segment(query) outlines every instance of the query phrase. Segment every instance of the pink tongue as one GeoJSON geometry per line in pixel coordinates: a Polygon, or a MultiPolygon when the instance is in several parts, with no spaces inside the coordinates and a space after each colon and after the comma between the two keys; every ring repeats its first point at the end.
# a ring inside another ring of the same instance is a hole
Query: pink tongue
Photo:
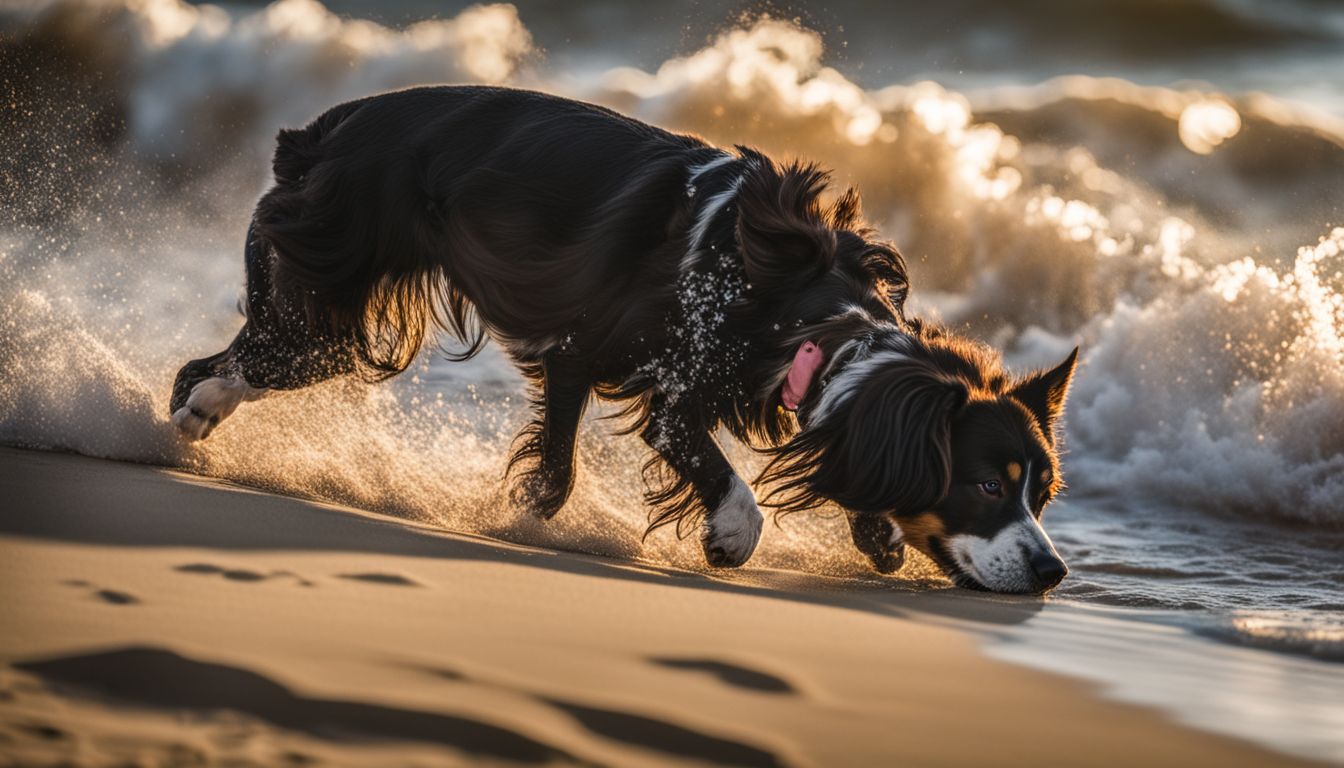
{"type": "Polygon", "coordinates": [[[816,372],[823,362],[823,354],[819,347],[811,341],[806,341],[798,349],[783,386],[781,396],[783,406],[789,410],[796,410],[799,404],[805,397],[816,372]]]}

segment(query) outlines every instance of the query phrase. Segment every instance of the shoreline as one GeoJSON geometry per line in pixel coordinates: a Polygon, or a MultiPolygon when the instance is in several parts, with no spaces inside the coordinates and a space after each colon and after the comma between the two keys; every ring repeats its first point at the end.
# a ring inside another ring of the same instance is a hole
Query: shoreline
{"type": "MultiPolygon", "coordinates": [[[[88,756],[165,755],[184,748],[208,763],[237,760],[266,763],[292,753],[335,764],[478,762],[802,765],[863,764],[896,759],[916,764],[1077,765],[1183,764],[1215,760],[1231,765],[1298,765],[1305,759],[1180,724],[1154,709],[1114,700],[1105,677],[1088,676],[1069,649],[1109,638],[1123,648],[1143,635],[1080,621],[1071,604],[904,591],[785,571],[753,569],[719,575],[512,544],[332,505],[270,494],[168,469],[0,447],[0,622],[16,630],[0,634],[0,751],[24,759],[88,756]]],[[[1198,656],[1201,640],[1171,636],[1171,648],[1198,656]]],[[[1236,648],[1276,668],[1284,668],[1279,656],[1236,648]]]]}

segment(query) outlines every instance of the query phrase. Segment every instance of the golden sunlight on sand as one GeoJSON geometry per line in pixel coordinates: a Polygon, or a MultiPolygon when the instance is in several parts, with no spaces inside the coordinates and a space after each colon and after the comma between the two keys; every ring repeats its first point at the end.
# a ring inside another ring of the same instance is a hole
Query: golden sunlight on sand
{"type": "Polygon", "coordinates": [[[1152,711],[1100,700],[1087,685],[989,659],[979,652],[974,634],[949,627],[949,620],[1012,624],[1041,609],[1038,604],[903,593],[764,569],[719,578],[663,567],[520,546],[250,490],[171,471],[56,454],[0,450],[0,577],[7,597],[0,605],[0,655],[12,664],[0,673],[0,734],[17,763],[274,764],[379,765],[531,764],[824,766],[845,765],[1293,765],[1295,760],[1173,724],[1152,711]]]}

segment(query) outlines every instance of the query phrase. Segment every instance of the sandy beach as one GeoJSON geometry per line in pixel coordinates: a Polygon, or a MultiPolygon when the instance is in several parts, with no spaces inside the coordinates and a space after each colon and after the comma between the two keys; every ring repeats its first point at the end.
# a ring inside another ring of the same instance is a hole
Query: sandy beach
{"type": "Polygon", "coordinates": [[[589,764],[610,765],[1291,765],[1299,762],[1249,744],[1185,728],[1153,711],[1105,700],[1088,684],[990,659],[980,651],[977,633],[950,624],[1014,625],[1046,612],[1038,601],[1005,601],[954,593],[922,594],[760,569],[712,575],[513,545],[339,507],[267,494],[166,469],[0,448],[0,729],[0,752],[6,764],[293,765],[589,764]]]}

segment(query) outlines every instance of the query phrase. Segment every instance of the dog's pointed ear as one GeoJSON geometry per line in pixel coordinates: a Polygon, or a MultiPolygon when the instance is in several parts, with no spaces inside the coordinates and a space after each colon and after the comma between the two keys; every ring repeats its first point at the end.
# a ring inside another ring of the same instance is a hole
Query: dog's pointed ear
{"type": "Polygon", "coordinates": [[[894,245],[883,242],[869,242],[867,248],[862,257],[861,264],[865,272],[887,298],[900,317],[904,317],[903,309],[909,290],[909,280],[904,259],[894,245]]]}
{"type": "Polygon", "coordinates": [[[1035,417],[1044,435],[1053,443],[1055,438],[1054,429],[1059,417],[1062,413],[1076,365],[1079,348],[1075,347],[1068,357],[1053,369],[1032,375],[1017,384],[1008,394],[1028,408],[1035,417]]]}
{"type": "Polygon", "coordinates": [[[781,169],[762,157],[747,174],[737,195],[738,217],[737,235],[747,278],[757,289],[754,293],[766,297],[773,290],[801,285],[830,270],[835,260],[836,235],[818,199],[828,182],[827,174],[814,165],[793,164],[781,169]]]}

